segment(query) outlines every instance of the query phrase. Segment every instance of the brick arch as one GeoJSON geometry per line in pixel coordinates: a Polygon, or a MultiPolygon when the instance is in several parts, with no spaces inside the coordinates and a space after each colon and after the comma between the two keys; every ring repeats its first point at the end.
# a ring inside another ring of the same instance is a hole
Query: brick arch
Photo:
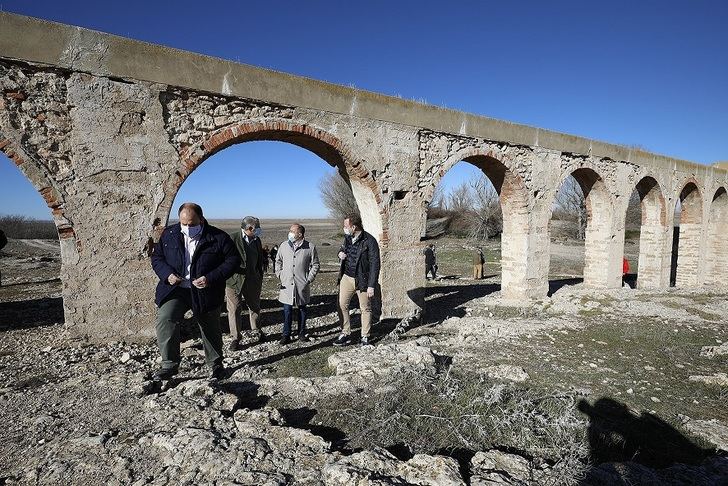
{"type": "Polygon", "coordinates": [[[703,199],[701,187],[697,180],[691,177],[682,182],[674,200],[676,205],[679,200],[681,204],[679,227],[673,227],[673,251],[671,279],[676,287],[687,287],[696,285],[698,281],[698,267],[700,263],[700,250],[703,226],[703,199]]]}
{"type": "Polygon", "coordinates": [[[575,168],[571,168],[561,175],[560,182],[553,193],[553,203],[555,201],[559,191],[569,176],[573,176],[584,194],[586,206],[585,256],[583,276],[585,286],[605,288],[614,286],[609,269],[610,257],[610,248],[612,240],[612,225],[614,218],[614,199],[604,180],[594,167],[586,164],[582,164],[575,168]]]}
{"type": "Polygon", "coordinates": [[[635,189],[639,197],[641,212],[640,242],[637,274],[638,278],[637,284],[639,288],[659,288],[664,286],[663,277],[663,250],[669,230],[667,207],[662,187],[656,178],[651,175],[645,175],[635,184],[635,189]]]}
{"type": "Polygon", "coordinates": [[[33,158],[27,155],[8,139],[3,140],[0,136],[0,151],[13,162],[39,193],[46,203],[51,212],[60,239],[62,263],[75,263],[78,258],[78,243],[71,219],[67,217],[65,206],[65,200],[55,186],[50,176],[44,167],[34,162],[33,158]]]}
{"type": "Polygon", "coordinates": [[[499,195],[503,219],[503,229],[501,237],[501,279],[502,297],[507,300],[514,300],[522,297],[527,289],[526,281],[528,273],[528,241],[529,231],[528,208],[529,202],[528,191],[520,175],[516,172],[503,154],[497,151],[469,148],[455,153],[448,158],[428,189],[425,200],[430,201],[436,187],[447,172],[459,162],[463,161],[478,167],[489,179],[499,195]]]}
{"type": "Polygon", "coordinates": [[[339,173],[350,184],[360,210],[365,227],[381,241],[386,239],[384,220],[386,215],[380,209],[382,200],[379,185],[363,162],[355,157],[350,149],[332,134],[314,126],[289,120],[265,120],[237,124],[224,127],[211,133],[199,143],[185,148],[180,154],[180,162],[178,168],[168,178],[165,188],[165,198],[156,212],[155,231],[158,235],[167,219],[173,201],[180,187],[193,171],[212,155],[232,145],[256,140],[277,141],[293,144],[313,152],[332,166],[338,169],[339,173]]]}
{"type": "Polygon", "coordinates": [[[707,245],[705,255],[705,266],[703,272],[703,284],[707,285],[722,286],[728,285],[728,239],[725,238],[728,233],[728,192],[725,186],[720,186],[714,193],[710,205],[707,228],[707,245]]]}

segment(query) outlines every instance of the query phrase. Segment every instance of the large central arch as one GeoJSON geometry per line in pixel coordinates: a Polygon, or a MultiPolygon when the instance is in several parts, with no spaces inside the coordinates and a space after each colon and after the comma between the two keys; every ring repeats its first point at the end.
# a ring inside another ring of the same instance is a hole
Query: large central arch
{"type": "Polygon", "coordinates": [[[224,127],[211,133],[200,142],[184,149],[180,154],[179,166],[167,179],[164,189],[164,199],[155,212],[154,229],[159,232],[163,229],[175,197],[179,189],[189,175],[209,157],[229,146],[250,141],[278,141],[292,144],[311,151],[333,167],[337,168],[338,172],[350,185],[360,211],[365,228],[381,242],[385,239],[383,216],[380,212],[381,193],[377,184],[370,172],[361,161],[355,159],[351,152],[340,140],[324,130],[302,123],[296,123],[289,120],[268,120],[257,122],[248,122],[224,127]]]}

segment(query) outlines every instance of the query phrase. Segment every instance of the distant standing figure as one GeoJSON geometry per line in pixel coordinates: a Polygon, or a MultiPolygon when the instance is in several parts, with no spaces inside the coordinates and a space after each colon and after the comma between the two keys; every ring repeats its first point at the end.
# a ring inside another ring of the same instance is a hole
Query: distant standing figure
{"type": "Polygon", "coordinates": [[[625,286],[631,289],[631,285],[627,282],[627,275],[628,275],[630,271],[630,267],[629,263],[627,259],[623,257],[623,287],[625,286]]]}
{"type": "Polygon", "coordinates": [[[304,238],[305,230],[303,225],[296,223],[289,228],[288,241],[282,243],[276,255],[275,272],[280,281],[279,301],[283,304],[284,320],[282,336],[279,344],[284,345],[288,343],[291,335],[293,308],[298,307],[298,338],[299,342],[309,341],[306,335],[306,307],[310,300],[310,286],[319,271],[320,265],[316,247],[304,238]]]}
{"type": "Polygon", "coordinates": [[[275,245],[270,249],[269,253],[270,259],[273,266],[274,271],[275,273],[275,263],[278,250],[278,247],[279,246],[275,245]]]}
{"type": "Polygon", "coordinates": [[[266,245],[264,246],[263,247],[263,273],[267,273],[269,265],[269,260],[270,248],[266,245]]]}
{"type": "MultiPolygon", "coordinates": [[[[0,250],[5,247],[7,243],[7,239],[5,234],[1,229],[0,232],[0,250]]],[[[0,286],[1,284],[1,272],[0,274],[0,286]]]]}
{"type": "Polygon", "coordinates": [[[425,257],[425,264],[426,270],[425,275],[428,280],[431,272],[432,278],[435,279],[437,278],[437,269],[436,258],[435,245],[431,244],[425,248],[423,252],[425,257]]]}
{"type": "Polygon", "coordinates": [[[481,248],[477,248],[473,255],[473,278],[478,280],[483,278],[483,267],[485,262],[485,258],[483,252],[481,248]]]}

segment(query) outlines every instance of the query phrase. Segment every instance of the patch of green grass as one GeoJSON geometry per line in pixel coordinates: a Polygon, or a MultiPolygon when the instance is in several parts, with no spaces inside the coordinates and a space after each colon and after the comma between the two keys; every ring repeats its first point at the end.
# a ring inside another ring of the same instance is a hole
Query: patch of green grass
{"type": "Polygon", "coordinates": [[[309,378],[316,377],[331,376],[334,372],[328,365],[328,357],[339,350],[335,347],[331,346],[326,346],[321,348],[312,350],[301,354],[285,358],[276,362],[269,377],[273,378],[294,377],[309,378]]]}

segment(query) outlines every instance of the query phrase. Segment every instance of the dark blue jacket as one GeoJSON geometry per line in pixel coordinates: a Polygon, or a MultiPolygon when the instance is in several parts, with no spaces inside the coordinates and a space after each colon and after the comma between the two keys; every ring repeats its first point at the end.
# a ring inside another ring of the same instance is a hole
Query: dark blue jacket
{"type": "MultiPolygon", "coordinates": [[[[207,277],[208,285],[203,289],[198,289],[192,285],[190,289],[193,312],[197,315],[206,313],[224,304],[225,280],[231,276],[240,262],[240,258],[231,238],[227,233],[206,223],[191,262],[190,279],[194,280],[202,276],[207,277]]],[[[155,244],[151,258],[152,266],[160,280],[156,289],[155,301],[158,307],[176,287],[169,284],[168,277],[173,273],[181,277],[185,276],[185,246],[180,224],[174,224],[165,228],[159,241],[155,244]]]]}
{"type": "Polygon", "coordinates": [[[340,250],[347,254],[347,258],[341,262],[339,277],[340,281],[345,272],[347,265],[351,265],[355,270],[355,286],[358,291],[366,291],[368,287],[376,288],[378,282],[381,264],[379,247],[375,238],[370,234],[363,230],[356,244],[352,244],[353,236],[345,236],[344,242],[340,250]]]}

